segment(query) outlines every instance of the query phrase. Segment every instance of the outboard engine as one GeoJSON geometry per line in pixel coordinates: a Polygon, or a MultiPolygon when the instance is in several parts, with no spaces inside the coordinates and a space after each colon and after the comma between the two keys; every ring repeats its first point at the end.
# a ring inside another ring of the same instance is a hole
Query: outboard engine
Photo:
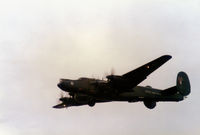
{"type": "Polygon", "coordinates": [[[74,94],[74,98],[77,103],[86,104],[89,102],[90,98],[90,97],[84,94],[74,94]]]}
{"type": "Polygon", "coordinates": [[[154,101],[144,101],[144,104],[147,108],[152,109],[156,107],[156,102],[154,101]]]}
{"type": "Polygon", "coordinates": [[[128,85],[129,87],[129,81],[121,76],[111,75],[110,75],[105,78],[107,78],[109,83],[111,84],[113,88],[120,90],[121,88],[123,90],[127,88],[128,85]]]}
{"type": "Polygon", "coordinates": [[[113,75],[109,75],[105,77],[109,80],[109,81],[118,83],[119,82],[124,81],[124,79],[120,76],[113,75]]]}
{"type": "Polygon", "coordinates": [[[74,94],[74,99],[77,103],[82,104],[87,104],[91,107],[93,107],[95,104],[96,103],[94,99],[91,97],[87,95],[83,94],[74,94]]]}

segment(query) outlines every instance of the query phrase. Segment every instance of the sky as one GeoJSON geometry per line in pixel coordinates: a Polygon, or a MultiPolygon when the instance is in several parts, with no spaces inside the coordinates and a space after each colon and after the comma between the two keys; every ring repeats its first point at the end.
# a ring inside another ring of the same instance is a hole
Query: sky
{"type": "Polygon", "coordinates": [[[199,99],[200,93],[199,87],[200,73],[199,69],[200,65],[199,57],[200,27],[200,2],[197,0],[137,0],[103,0],[99,1],[89,0],[29,0],[8,0],[6,1],[0,0],[0,114],[0,134],[7,135],[51,135],[62,134],[85,135],[120,135],[124,134],[129,135],[136,134],[145,135],[149,134],[160,135],[169,135],[173,134],[180,135],[199,135],[200,131],[199,127],[200,123],[200,103],[199,99]],[[60,78],[77,79],[80,77],[89,77],[102,78],[114,68],[117,75],[121,75],[165,54],[172,55],[172,59],[152,74],[143,82],[139,85],[145,86],[150,85],[155,88],[165,89],[175,85],[178,71],[184,71],[189,75],[192,91],[186,100],[176,103],[158,103],[155,109],[151,110],[144,107],[143,103],[122,103],[118,102],[97,104],[92,108],[88,106],[75,107],[59,110],[53,109],[52,106],[56,104],[61,91],[56,86],[60,78]]]}

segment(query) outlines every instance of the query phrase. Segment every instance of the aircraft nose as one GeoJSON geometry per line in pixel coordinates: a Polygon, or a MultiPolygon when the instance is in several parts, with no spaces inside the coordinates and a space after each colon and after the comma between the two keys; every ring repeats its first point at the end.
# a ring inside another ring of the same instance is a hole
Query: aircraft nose
{"type": "Polygon", "coordinates": [[[64,83],[63,82],[59,82],[57,85],[60,89],[64,90],[64,83]]]}
{"type": "Polygon", "coordinates": [[[66,92],[68,92],[73,91],[74,87],[73,88],[74,82],[72,80],[66,79],[60,79],[59,83],[57,85],[60,89],[66,92]]]}

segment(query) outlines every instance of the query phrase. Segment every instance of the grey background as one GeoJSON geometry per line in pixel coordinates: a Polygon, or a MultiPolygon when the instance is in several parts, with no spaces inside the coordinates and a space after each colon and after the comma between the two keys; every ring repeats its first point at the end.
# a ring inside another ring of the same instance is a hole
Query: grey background
{"type": "Polygon", "coordinates": [[[149,134],[160,135],[169,135],[173,134],[182,135],[199,135],[200,131],[199,127],[200,123],[200,107],[199,99],[200,93],[199,84],[200,74],[199,70],[200,64],[199,60],[200,12],[200,2],[196,0],[191,1],[187,0],[128,0],[124,1],[120,0],[103,0],[99,1],[89,0],[62,0],[58,1],[54,0],[36,0],[32,1],[22,0],[2,0],[0,3],[0,134],[9,135],[46,135],[64,134],[83,135],[120,135],[124,134],[129,135],[136,134],[145,135],[149,134]],[[56,104],[60,91],[56,85],[60,78],[67,78],[76,79],[83,76],[101,78],[113,68],[115,69],[115,73],[120,75],[140,66],[164,54],[169,54],[173,56],[173,59],[152,74],[141,85],[150,85],[156,88],[164,89],[175,85],[176,81],[176,76],[179,71],[183,71],[187,72],[190,78],[192,87],[192,92],[185,101],[177,103],[158,103],[157,107],[153,110],[149,110],[144,107],[143,103],[112,103],[98,104],[92,108],[85,106],[59,110],[55,110],[50,107],[56,104]]]}

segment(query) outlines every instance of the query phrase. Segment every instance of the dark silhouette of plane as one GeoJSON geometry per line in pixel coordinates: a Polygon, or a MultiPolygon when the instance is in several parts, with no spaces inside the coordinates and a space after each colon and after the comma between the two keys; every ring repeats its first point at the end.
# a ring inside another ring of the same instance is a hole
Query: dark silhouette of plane
{"type": "Polygon", "coordinates": [[[171,87],[164,90],[155,89],[150,86],[142,87],[137,85],[146,79],[148,75],[149,75],[170,59],[173,58],[169,55],[164,55],[134,70],[120,76],[111,74],[111,75],[106,76],[107,80],[102,80],[90,78],[81,78],[77,80],[64,79],[60,79],[60,81],[57,85],[60,89],[68,93],[70,95],[67,97],[60,96],[62,97],[59,100],[62,102],[59,104],[54,106],[53,108],[64,108],[72,106],[77,106],[86,105],[93,106],[97,103],[117,101],[133,102],[137,102],[142,101],[147,108],[152,109],[155,107],[157,102],[166,101],[176,102],[184,100],[185,97],[190,94],[190,84],[188,76],[185,72],[178,72],[176,86],[171,87]]]}

